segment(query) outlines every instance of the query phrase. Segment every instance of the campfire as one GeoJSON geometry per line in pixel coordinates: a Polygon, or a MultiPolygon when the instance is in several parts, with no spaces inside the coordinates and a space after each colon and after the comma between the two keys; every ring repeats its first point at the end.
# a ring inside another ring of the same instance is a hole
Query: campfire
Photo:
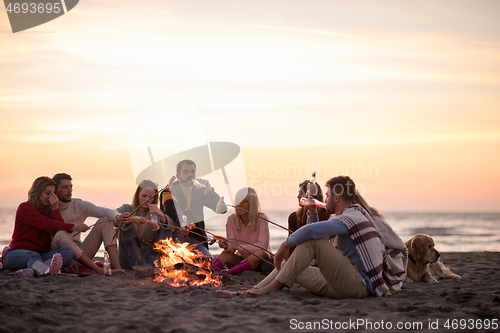
{"type": "Polygon", "coordinates": [[[156,269],[155,270],[156,275],[154,281],[161,282],[177,287],[184,286],[203,285],[208,284],[214,286],[218,286],[222,283],[220,276],[215,276],[210,268],[211,264],[211,259],[204,256],[188,243],[177,243],[170,239],[165,239],[155,243],[155,250],[159,252],[160,256],[159,260],[155,262],[156,269]]]}

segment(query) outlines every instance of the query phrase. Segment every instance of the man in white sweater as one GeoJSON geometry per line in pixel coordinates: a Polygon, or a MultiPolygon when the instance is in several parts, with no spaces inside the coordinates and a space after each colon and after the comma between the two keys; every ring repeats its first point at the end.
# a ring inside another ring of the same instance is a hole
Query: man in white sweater
{"type": "Polygon", "coordinates": [[[128,217],[129,213],[120,214],[115,210],[96,206],[92,203],[76,198],[72,198],[72,192],[73,188],[71,175],[63,173],[58,173],[52,178],[59,186],[56,193],[59,199],[59,206],[61,214],[65,222],[77,225],[82,225],[88,217],[102,218],[98,224],[97,222],[82,243],[79,232],[72,232],[68,237],[59,232],[54,238],[52,243],[53,247],[64,246],[69,246],[73,251],[75,260],[102,275],[103,269],[95,265],[91,259],[95,256],[100,247],[101,243],[104,243],[105,248],[109,255],[112,265],[116,271],[122,271],[119,261],[117,249],[117,241],[113,234],[115,234],[113,222],[128,217]]]}

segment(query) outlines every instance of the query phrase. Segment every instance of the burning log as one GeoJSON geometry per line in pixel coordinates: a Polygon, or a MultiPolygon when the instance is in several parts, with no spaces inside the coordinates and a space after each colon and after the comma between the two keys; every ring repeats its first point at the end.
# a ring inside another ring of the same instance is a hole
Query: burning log
{"type": "Polygon", "coordinates": [[[153,278],[155,275],[155,271],[153,267],[139,266],[132,266],[132,270],[136,272],[136,277],[141,278],[153,278]]]}
{"type": "Polygon", "coordinates": [[[155,263],[156,267],[156,274],[155,281],[160,282],[167,283],[173,286],[185,286],[209,284],[216,286],[221,285],[221,277],[215,276],[211,270],[211,258],[201,255],[201,253],[195,253],[196,249],[188,243],[177,243],[170,239],[166,239],[155,243],[155,250],[159,252],[161,258],[155,263]]]}
{"type": "Polygon", "coordinates": [[[193,279],[197,279],[200,281],[202,281],[206,279],[208,274],[212,273],[211,272],[211,271],[204,270],[206,274],[199,274],[199,272],[203,270],[199,267],[191,264],[185,263],[178,263],[173,266],[174,269],[179,270],[183,270],[186,272],[186,276],[192,276],[193,279]]]}

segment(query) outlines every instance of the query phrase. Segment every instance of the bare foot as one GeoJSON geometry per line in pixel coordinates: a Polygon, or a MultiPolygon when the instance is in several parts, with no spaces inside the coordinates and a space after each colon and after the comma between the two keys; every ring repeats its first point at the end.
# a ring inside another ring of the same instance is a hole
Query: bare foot
{"type": "Polygon", "coordinates": [[[253,288],[245,290],[241,290],[237,292],[239,295],[254,294],[255,294],[257,290],[259,290],[258,288],[254,287],[253,288]]]}
{"type": "Polygon", "coordinates": [[[217,290],[217,293],[224,295],[232,296],[237,295],[246,295],[250,294],[257,295],[263,295],[268,293],[271,292],[280,290],[284,288],[284,284],[283,284],[276,280],[270,283],[270,284],[263,288],[258,288],[254,287],[250,289],[234,292],[226,290],[217,290]]]}
{"type": "Polygon", "coordinates": [[[262,288],[255,288],[255,287],[246,291],[244,291],[244,294],[262,295],[266,294],[270,292],[282,290],[284,288],[284,284],[283,284],[276,280],[273,280],[270,284],[262,288]]]}
{"type": "Polygon", "coordinates": [[[259,289],[257,288],[253,288],[245,291],[242,291],[242,294],[248,294],[259,295],[263,295],[268,293],[272,291],[273,290],[265,290],[266,288],[259,289]]]}
{"type": "Polygon", "coordinates": [[[113,269],[111,271],[113,276],[114,275],[121,275],[126,274],[126,271],[123,269],[113,269]]]}
{"type": "Polygon", "coordinates": [[[216,293],[223,295],[230,296],[234,296],[239,295],[239,292],[235,292],[227,290],[217,290],[216,293]]]}

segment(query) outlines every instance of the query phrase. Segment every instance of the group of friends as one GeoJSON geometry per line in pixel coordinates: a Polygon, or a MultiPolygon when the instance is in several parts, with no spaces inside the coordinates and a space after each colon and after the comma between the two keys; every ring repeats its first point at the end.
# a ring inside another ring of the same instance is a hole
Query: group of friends
{"type": "MultiPolygon", "coordinates": [[[[327,181],[325,197],[318,183],[306,181],[300,184],[298,193],[299,207],[288,218],[289,236],[274,255],[271,250],[268,216],[262,212],[257,192],[252,188],[247,187],[239,190],[234,197],[235,212],[228,217],[226,225],[226,238],[218,240],[223,253],[212,259],[212,270],[236,275],[248,270],[260,270],[268,276],[251,289],[237,293],[265,294],[298,284],[314,293],[334,298],[362,298],[371,295],[387,295],[399,290],[405,277],[407,254],[405,245],[377,210],[369,206],[356,189],[353,180],[346,176],[338,176],[327,181]],[[326,204],[326,208],[300,204],[306,195],[326,204]]],[[[39,177],[33,183],[26,202],[21,203],[17,209],[12,240],[2,251],[2,267],[16,269],[14,274],[29,276],[55,275],[62,271],[80,273],[87,271],[104,274],[104,269],[99,261],[92,260],[103,243],[109,256],[113,274],[123,273],[135,266],[151,266],[159,257],[153,245],[160,240],[170,238],[177,242],[188,242],[197,254],[213,258],[208,249],[209,238],[206,234],[203,209],[207,207],[218,213],[227,213],[228,207],[207,180],[196,178],[196,163],[190,160],[182,160],[177,165],[176,175],[163,190],[159,191],[156,183],[144,179],[136,189],[131,203],[112,209],[97,206],[90,202],[72,197],[72,177],[64,172],[51,177],[39,177]],[[92,227],[84,224],[88,217],[99,218],[92,227]],[[91,229],[88,235],[81,241],[81,234],[91,229]]],[[[220,289],[222,294],[235,294],[220,289]]]]}

